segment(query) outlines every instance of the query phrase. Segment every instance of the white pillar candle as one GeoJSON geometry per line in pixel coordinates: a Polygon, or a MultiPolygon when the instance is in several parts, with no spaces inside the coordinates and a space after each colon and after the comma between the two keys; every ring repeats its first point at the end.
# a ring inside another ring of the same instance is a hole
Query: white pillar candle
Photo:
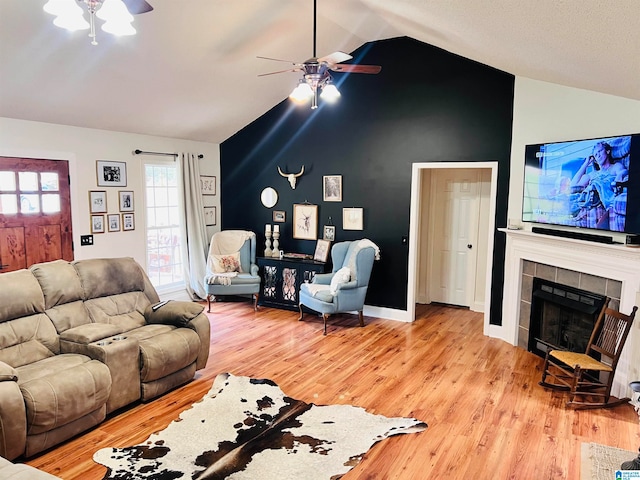
{"type": "Polygon", "coordinates": [[[268,232],[271,232],[271,224],[266,224],[266,230],[264,231],[268,232]]]}
{"type": "Polygon", "coordinates": [[[280,229],[279,225],[274,225],[273,230],[275,232],[279,232],[280,230],[280,229]]]}

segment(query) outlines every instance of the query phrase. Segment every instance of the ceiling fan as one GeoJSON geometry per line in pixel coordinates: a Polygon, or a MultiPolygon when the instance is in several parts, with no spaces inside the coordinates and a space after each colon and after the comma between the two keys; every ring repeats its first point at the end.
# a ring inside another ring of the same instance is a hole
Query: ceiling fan
{"type": "Polygon", "coordinates": [[[289,72],[303,71],[303,77],[290,96],[291,100],[302,102],[311,98],[312,103],[311,108],[315,110],[318,106],[318,97],[319,93],[322,98],[330,101],[338,98],[340,93],[332,82],[330,71],[354,73],[376,74],[381,71],[381,66],[375,65],[347,64],[341,63],[353,58],[350,54],[338,51],[322,57],[317,58],[316,51],[317,9],[317,0],[313,1],[313,57],[301,63],[262,56],[256,58],[291,63],[293,67],[283,70],[258,75],[263,76],[289,72]]]}
{"type": "Polygon", "coordinates": [[[133,35],[137,31],[130,25],[133,20],[132,15],[146,13],[154,9],[146,0],[48,0],[43,7],[44,11],[55,16],[54,25],[72,31],[90,29],[89,36],[92,40],[92,45],[97,45],[96,37],[95,22],[96,17],[106,22],[101,29],[115,35],[133,35]],[[85,19],[81,5],[85,6],[89,14],[89,23],[85,19]]]}

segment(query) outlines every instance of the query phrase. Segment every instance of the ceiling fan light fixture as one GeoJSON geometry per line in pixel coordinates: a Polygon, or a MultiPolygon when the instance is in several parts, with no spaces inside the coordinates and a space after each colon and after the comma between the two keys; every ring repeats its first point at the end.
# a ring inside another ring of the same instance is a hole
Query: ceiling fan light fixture
{"type": "Polygon", "coordinates": [[[83,9],[73,0],[50,0],[42,7],[45,12],[56,16],[53,22],[58,27],[71,31],[81,30],[89,28],[89,24],[83,17],[83,9]]]}
{"type": "Polygon", "coordinates": [[[341,95],[339,91],[335,85],[329,83],[323,87],[320,97],[327,102],[332,103],[336,101],[341,95]]]}
{"type": "Polygon", "coordinates": [[[294,89],[289,96],[289,98],[296,102],[301,103],[305,102],[313,97],[314,93],[311,87],[303,80],[294,88],[294,89]]]}

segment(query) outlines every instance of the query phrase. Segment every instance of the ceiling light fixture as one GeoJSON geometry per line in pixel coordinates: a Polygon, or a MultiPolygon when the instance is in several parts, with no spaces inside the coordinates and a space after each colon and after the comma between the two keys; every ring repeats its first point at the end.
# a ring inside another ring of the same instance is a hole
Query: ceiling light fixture
{"type": "Polygon", "coordinates": [[[133,35],[137,32],[131,24],[134,19],[124,3],[120,0],[49,0],[42,9],[46,12],[55,16],[54,25],[72,31],[90,29],[91,45],[97,45],[95,27],[95,17],[105,21],[101,29],[116,36],[133,35]],[[89,14],[89,23],[85,20],[83,11],[76,1],[86,4],[89,14]]]}

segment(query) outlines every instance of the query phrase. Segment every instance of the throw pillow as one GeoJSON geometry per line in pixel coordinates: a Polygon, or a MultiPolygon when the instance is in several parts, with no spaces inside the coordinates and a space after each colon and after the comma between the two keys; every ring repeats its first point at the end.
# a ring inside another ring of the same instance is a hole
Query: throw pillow
{"type": "Polygon", "coordinates": [[[241,272],[240,253],[236,251],[236,253],[225,255],[220,255],[212,254],[211,259],[213,266],[213,272],[216,273],[237,272],[241,272]]]}
{"type": "Polygon", "coordinates": [[[204,311],[204,306],[197,303],[182,301],[169,301],[165,303],[163,302],[146,307],[144,315],[145,319],[148,324],[161,324],[174,325],[180,327],[184,327],[194,318],[204,311]]]}
{"type": "Polygon", "coordinates": [[[347,267],[343,267],[336,272],[332,278],[330,285],[330,294],[335,295],[340,285],[345,284],[350,281],[351,275],[351,270],[347,267]]]}

